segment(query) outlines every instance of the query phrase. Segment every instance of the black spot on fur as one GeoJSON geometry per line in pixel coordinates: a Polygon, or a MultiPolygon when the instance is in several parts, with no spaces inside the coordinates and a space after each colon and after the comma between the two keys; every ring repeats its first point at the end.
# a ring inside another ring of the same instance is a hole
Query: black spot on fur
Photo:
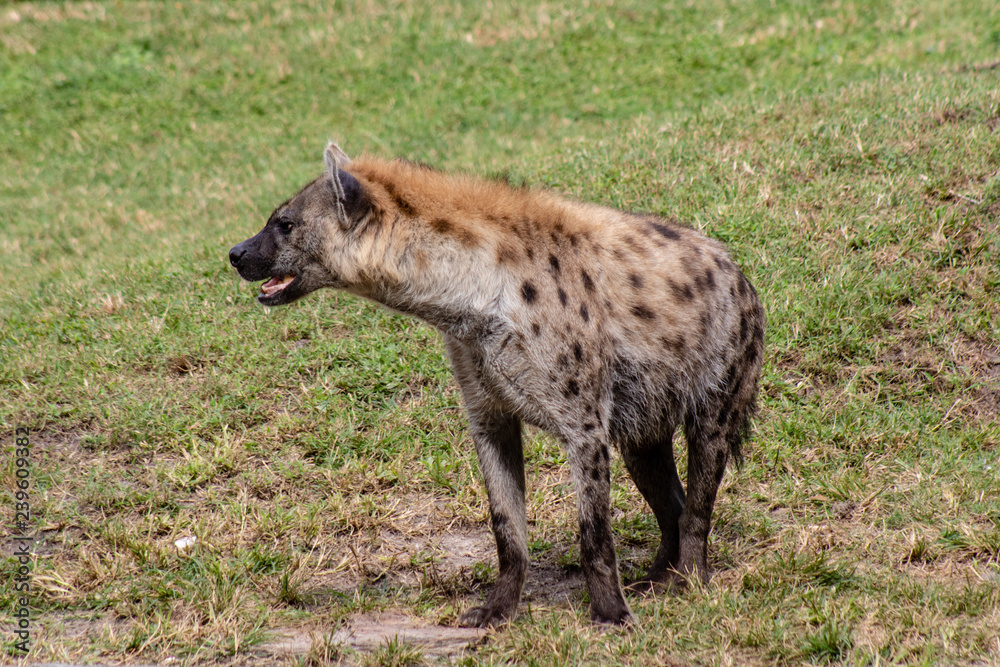
{"type": "Polygon", "coordinates": [[[717,486],[720,484],[725,472],[726,457],[726,453],[723,449],[716,452],[715,460],[716,478],[715,482],[717,486]]]}
{"type": "Polygon", "coordinates": [[[417,209],[405,199],[401,197],[397,196],[393,198],[394,202],[403,213],[409,216],[417,216],[417,209]]]}
{"type": "Polygon", "coordinates": [[[534,251],[531,247],[527,247],[526,249],[526,253],[529,260],[532,260],[534,256],[534,251]]]}
{"type": "Polygon", "coordinates": [[[583,426],[584,431],[588,432],[594,429],[595,425],[592,423],[587,422],[583,426]]]}
{"type": "Polygon", "coordinates": [[[447,234],[451,231],[453,227],[451,222],[447,220],[442,218],[438,218],[431,222],[431,227],[436,231],[443,234],[447,234]]]}
{"type": "Polygon", "coordinates": [[[593,292],[595,288],[593,281],[589,275],[585,270],[582,270],[581,273],[582,282],[584,287],[587,292],[593,292]]]}
{"type": "Polygon", "coordinates": [[[651,221],[650,226],[654,230],[669,240],[680,240],[680,234],[676,231],[665,225],[651,221]]]}
{"type": "Polygon", "coordinates": [[[727,370],[726,375],[723,386],[725,388],[733,388],[736,379],[736,375],[738,371],[737,367],[734,363],[729,366],[727,370]]]}
{"type": "Polygon", "coordinates": [[[583,361],[583,354],[581,345],[578,343],[574,343],[573,350],[575,358],[578,362],[583,361]]]}
{"type": "Polygon", "coordinates": [[[644,256],[648,255],[648,248],[640,242],[636,237],[630,235],[624,237],[624,241],[630,248],[634,252],[639,255],[644,256]]]}
{"type": "Polygon", "coordinates": [[[673,337],[662,336],[660,340],[662,344],[665,348],[679,353],[683,350],[686,344],[685,338],[682,334],[678,334],[673,337]]]}
{"type": "Polygon", "coordinates": [[[633,287],[637,289],[642,288],[644,284],[642,277],[634,273],[629,275],[629,279],[633,287]]]}
{"type": "Polygon", "coordinates": [[[745,343],[749,332],[749,322],[748,313],[744,312],[741,315],[740,327],[739,340],[740,344],[745,343]]]}
{"type": "Polygon", "coordinates": [[[531,282],[526,281],[522,284],[521,293],[523,298],[526,303],[530,304],[534,303],[537,297],[537,291],[531,282]]]}
{"type": "Polygon", "coordinates": [[[565,292],[562,288],[558,288],[558,297],[563,307],[567,306],[567,296],[565,292]]]}
{"type": "Polygon", "coordinates": [[[388,182],[383,184],[396,205],[405,215],[412,216],[417,215],[417,209],[404,197],[399,193],[391,182],[388,182]]]}
{"type": "Polygon", "coordinates": [[[557,358],[557,364],[559,368],[567,368],[569,364],[568,357],[564,354],[560,354],[557,358]]]}
{"type": "Polygon", "coordinates": [[[709,289],[715,289],[715,279],[714,274],[711,269],[706,269],[704,279],[705,286],[709,289]]]}
{"type": "Polygon", "coordinates": [[[560,272],[560,264],[558,258],[551,254],[549,256],[549,261],[552,271],[557,274],[560,272]]]}
{"type": "Polygon", "coordinates": [[[501,243],[496,250],[496,255],[498,263],[502,265],[515,263],[518,259],[517,249],[513,245],[506,243],[501,243]]]}
{"type": "Polygon", "coordinates": [[[693,276],[695,289],[701,290],[703,286],[702,283],[702,278],[700,274],[701,263],[693,256],[689,253],[685,253],[680,257],[680,261],[687,275],[693,276]]]}
{"type": "Polygon", "coordinates": [[[567,383],[566,388],[566,395],[578,396],[580,391],[578,383],[574,380],[570,379],[567,383]]]}
{"type": "Polygon", "coordinates": [[[605,539],[598,542],[601,536],[609,534],[611,530],[606,517],[595,516],[590,519],[581,520],[580,527],[581,551],[581,559],[585,559],[589,553],[597,560],[604,563],[609,569],[614,567],[616,560],[616,556],[613,541],[605,539]]]}
{"type": "Polygon", "coordinates": [[[532,331],[535,336],[539,336],[541,331],[541,330],[540,326],[536,323],[532,323],[531,327],[532,331]]]}
{"type": "Polygon", "coordinates": [[[724,428],[727,424],[730,412],[732,407],[731,402],[727,402],[721,406],[717,421],[720,428],[724,428]]]}
{"type": "Polygon", "coordinates": [[[570,234],[569,237],[570,243],[572,247],[576,247],[578,245],[579,237],[575,234],[570,234]]]}
{"type": "Polygon", "coordinates": [[[594,467],[591,472],[591,476],[593,481],[599,481],[600,477],[600,472],[598,468],[594,467]]]}
{"type": "Polygon", "coordinates": [[[655,314],[650,309],[643,305],[634,305],[631,309],[632,314],[641,319],[648,320],[652,320],[656,318],[655,314]]]}
{"type": "Polygon", "coordinates": [[[580,308],[580,315],[584,322],[589,322],[589,311],[586,304],[582,304],[580,308]]]}
{"type": "Polygon", "coordinates": [[[668,285],[676,298],[681,301],[688,302],[693,301],[695,294],[690,284],[679,285],[671,279],[667,279],[668,285]]]}
{"type": "Polygon", "coordinates": [[[733,390],[735,388],[724,387],[723,390],[725,398],[719,408],[719,415],[715,421],[719,426],[720,429],[725,430],[727,422],[729,424],[729,417],[733,410],[733,390]]]}
{"type": "Polygon", "coordinates": [[[742,345],[742,341],[740,340],[738,332],[734,331],[732,335],[730,340],[730,344],[733,349],[740,349],[742,345]]]}

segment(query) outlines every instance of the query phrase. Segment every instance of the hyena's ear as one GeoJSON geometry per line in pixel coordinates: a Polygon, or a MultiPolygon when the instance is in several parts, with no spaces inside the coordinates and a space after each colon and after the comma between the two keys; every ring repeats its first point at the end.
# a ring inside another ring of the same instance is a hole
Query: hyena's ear
{"type": "Polygon", "coordinates": [[[324,157],[327,168],[331,173],[338,168],[346,168],[352,161],[336,143],[331,141],[326,147],[324,157]]]}
{"type": "Polygon", "coordinates": [[[335,200],[336,214],[338,221],[345,230],[352,229],[367,218],[371,207],[369,198],[360,182],[345,170],[351,163],[350,158],[332,141],[326,148],[324,157],[335,200]]]}

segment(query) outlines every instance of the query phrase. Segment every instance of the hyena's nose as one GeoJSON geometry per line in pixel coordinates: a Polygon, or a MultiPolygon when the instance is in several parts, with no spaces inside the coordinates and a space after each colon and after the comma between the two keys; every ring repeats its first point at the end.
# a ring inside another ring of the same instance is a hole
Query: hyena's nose
{"type": "Polygon", "coordinates": [[[244,254],[245,250],[241,246],[243,244],[239,244],[231,249],[229,253],[229,257],[231,264],[235,267],[237,267],[240,260],[244,254]]]}

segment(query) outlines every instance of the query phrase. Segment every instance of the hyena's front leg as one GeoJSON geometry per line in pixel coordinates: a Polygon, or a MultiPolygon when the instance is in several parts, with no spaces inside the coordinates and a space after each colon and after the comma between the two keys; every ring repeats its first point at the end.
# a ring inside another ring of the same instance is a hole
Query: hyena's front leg
{"type": "Polygon", "coordinates": [[[468,415],[471,434],[476,448],[489,499],[492,528],[497,547],[499,567],[498,579],[485,605],[470,609],[459,619],[462,626],[484,627],[499,624],[514,617],[526,577],[528,563],[527,530],[525,503],[525,480],[520,420],[497,403],[486,389],[474,361],[461,343],[446,337],[446,342],[468,415]]]}
{"type": "Polygon", "coordinates": [[[492,530],[496,541],[499,567],[498,579],[485,605],[471,609],[460,617],[461,625],[483,627],[499,624],[514,617],[526,577],[528,562],[527,533],[525,505],[525,484],[520,421],[514,416],[500,413],[474,414],[470,409],[470,424],[489,498],[492,530]]]}
{"type": "Polygon", "coordinates": [[[635,621],[623,596],[610,517],[610,477],[609,450],[606,442],[593,439],[577,442],[567,442],[567,451],[577,493],[580,528],[581,562],[591,599],[591,620],[599,623],[626,624],[635,621]]]}

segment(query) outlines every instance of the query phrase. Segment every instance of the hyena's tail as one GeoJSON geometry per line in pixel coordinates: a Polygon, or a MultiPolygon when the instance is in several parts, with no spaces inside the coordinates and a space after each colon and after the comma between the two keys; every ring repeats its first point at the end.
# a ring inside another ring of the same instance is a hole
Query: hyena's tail
{"type": "Polygon", "coordinates": [[[741,275],[741,279],[745,284],[740,291],[748,290],[748,298],[741,313],[740,331],[738,335],[739,344],[734,352],[733,360],[728,370],[724,390],[729,392],[729,404],[721,409],[718,418],[719,426],[725,433],[730,455],[738,467],[743,463],[742,445],[750,438],[752,419],[756,411],[759,382],[763,360],[765,323],[766,319],[763,307],[752,285],[741,275]]]}

